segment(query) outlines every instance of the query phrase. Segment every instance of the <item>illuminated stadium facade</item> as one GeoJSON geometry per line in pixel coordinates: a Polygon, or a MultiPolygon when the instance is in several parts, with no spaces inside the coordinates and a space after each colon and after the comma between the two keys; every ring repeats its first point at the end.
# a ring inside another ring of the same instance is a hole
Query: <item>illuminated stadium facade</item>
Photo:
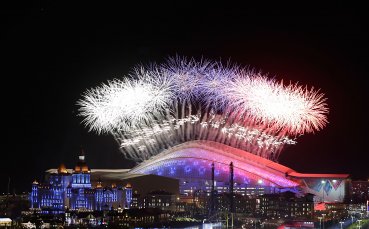
{"type": "Polygon", "coordinates": [[[195,192],[200,191],[210,193],[212,183],[211,176],[212,165],[214,162],[215,188],[219,193],[229,192],[229,181],[230,173],[229,166],[232,161],[234,168],[234,192],[245,195],[255,195],[267,193],[283,192],[288,190],[302,195],[308,193],[315,194],[315,201],[334,202],[343,202],[346,192],[348,174],[302,174],[280,164],[247,152],[219,143],[207,141],[190,141],[171,148],[143,162],[128,172],[134,174],[153,174],[161,176],[176,178],[180,180],[180,193],[183,195],[191,195],[195,192]]]}

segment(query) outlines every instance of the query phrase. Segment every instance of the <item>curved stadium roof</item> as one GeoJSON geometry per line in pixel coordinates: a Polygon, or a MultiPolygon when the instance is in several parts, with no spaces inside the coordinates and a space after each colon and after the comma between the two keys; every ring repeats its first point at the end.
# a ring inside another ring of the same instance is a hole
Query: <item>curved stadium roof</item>
{"type": "MultiPolygon", "coordinates": [[[[216,169],[227,173],[229,164],[233,162],[234,166],[235,180],[243,181],[247,183],[254,182],[258,182],[272,187],[289,188],[299,186],[299,178],[313,178],[317,177],[336,178],[347,178],[348,174],[302,174],[297,172],[292,169],[277,163],[239,149],[215,142],[197,140],[199,141],[190,141],[168,149],[133,168],[128,172],[134,174],[138,173],[162,175],[164,170],[164,176],[168,175],[177,178],[194,178],[211,179],[210,171],[212,162],[214,162],[216,169]]],[[[224,175],[222,180],[229,179],[224,175]]]]}

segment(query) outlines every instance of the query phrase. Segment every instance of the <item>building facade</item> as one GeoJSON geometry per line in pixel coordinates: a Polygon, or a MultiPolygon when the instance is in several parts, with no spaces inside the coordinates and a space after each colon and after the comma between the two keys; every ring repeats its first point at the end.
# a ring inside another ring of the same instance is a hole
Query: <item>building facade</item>
{"type": "Polygon", "coordinates": [[[73,210],[84,211],[103,210],[107,210],[120,207],[129,208],[132,200],[132,186],[128,184],[124,187],[118,187],[114,184],[108,187],[103,187],[100,180],[93,188],[91,181],[91,171],[85,161],[85,156],[82,150],[76,165],[72,172],[68,172],[64,165],[60,166],[55,173],[48,174],[45,183],[41,184],[36,181],[32,182],[32,189],[30,195],[30,209],[38,209],[46,213],[54,213],[52,214],[63,213],[66,209],[73,210]]]}
{"type": "Polygon", "coordinates": [[[266,194],[260,197],[260,213],[265,216],[270,218],[273,217],[277,218],[300,219],[298,218],[307,219],[313,219],[314,215],[314,208],[313,195],[309,194],[302,197],[297,197],[294,193],[290,192],[283,192],[285,193],[273,194],[266,194]]]}

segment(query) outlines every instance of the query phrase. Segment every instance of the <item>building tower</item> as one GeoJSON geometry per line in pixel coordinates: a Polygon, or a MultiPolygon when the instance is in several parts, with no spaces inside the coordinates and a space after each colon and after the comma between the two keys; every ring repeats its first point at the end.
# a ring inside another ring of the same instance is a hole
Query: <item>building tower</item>
{"type": "Polygon", "coordinates": [[[77,164],[74,169],[72,175],[71,189],[69,190],[70,194],[70,201],[71,209],[75,210],[80,209],[86,209],[90,210],[94,209],[93,203],[94,201],[94,194],[92,190],[91,179],[90,181],[91,172],[87,165],[85,161],[85,154],[82,148],[79,155],[77,164]]]}
{"type": "Polygon", "coordinates": [[[234,213],[234,171],[233,162],[231,162],[229,167],[230,171],[229,188],[230,204],[230,209],[229,207],[230,212],[234,213]]]}
{"type": "Polygon", "coordinates": [[[68,172],[68,171],[63,163],[61,163],[57,170],[57,173],[50,177],[50,180],[53,180],[53,184],[56,185],[56,184],[60,185],[58,189],[60,190],[55,190],[54,194],[54,198],[59,199],[57,200],[56,200],[58,207],[61,211],[64,210],[65,206],[69,206],[69,200],[68,195],[66,190],[71,183],[71,176],[72,174],[68,172]]]}
{"type": "Polygon", "coordinates": [[[91,188],[90,174],[90,170],[87,165],[85,161],[85,154],[83,149],[82,148],[80,154],[78,157],[79,160],[78,160],[77,164],[74,169],[72,176],[72,188],[91,188]]]}
{"type": "Polygon", "coordinates": [[[101,211],[103,207],[104,200],[104,196],[103,193],[104,195],[103,191],[104,192],[101,180],[101,178],[100,177],[96,185],[95,192],[95,209],[99,211],[101,211]]]}
{"type": "Polygon", "coordinates": [[[126,187],[125,185],[125,208],[128,209],[130,208],[132,200],[132,187],[130,183],[127,183],[126,187]]]}
{"type": "Polygon", "coordinates": [[[32,190],[30,194],[31,209],[32,208],[40,208],[40,203],[38,193],[39,183],[35,180],[32,184],[32,190]]]}

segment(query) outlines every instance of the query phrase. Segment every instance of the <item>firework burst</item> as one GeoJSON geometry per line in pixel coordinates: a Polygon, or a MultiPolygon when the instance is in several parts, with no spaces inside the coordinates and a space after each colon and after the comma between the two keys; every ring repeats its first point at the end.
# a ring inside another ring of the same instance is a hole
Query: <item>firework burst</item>
{"type": "Polygon", "coordinates": [[[246,114],[257,122],[266,124],[275,130],[280,130],[294,135],[312,132],[319,130],[325,126],[327,122],[326,114],[328,111],[325,101],[324,95],[312,89],[303,88],[295,84],[284,86],[282,82],[279,83],[262,76],[253,77],[247,76],[248,77],[238,78],[229,85],[223,92],[227,98],[232,109],[244,114],[246,114]]]}
{"type": "Polygon", "coordinates": [[[115,131],[127,131],[133,128],[137,128],[142,123],[151,121],[157,112],[168,107],[172,96],[170,88],[167,82],[156,79],[155,83],[147,82],[143,80],[130,80],[125,79],[121,80],[114,80],[102,85],[102,86],[88,91],[78,103],[81,107],[80,109],[81,115],[85,117],[84,121],[87,126],[90,126],[90,129],[100,133],[105,133],[115,131]]]}
{"type": "Polygon", "coordinates": [[[158,153],[167,148],[183,142],[194,140],[206,140],[215,141],[248,151],[267,158],[276,159],[284,145],[297,143],[292,137],[320,130],[327,124],[327,118],[328,108],[323,94],[316,90],[294,84],[285,85],[256,72],[245,69],[238,66],[229,64],[225,66],[218,62],[203,60],[198,62],[193,59],[189,59],[176,57],[161,65],[142,66],[134,69],[133,73],[121,80],[114,80],[93,89],[88,90],[77,103],[80,107],[80,115],[84,117],[84,123],[94,132],[112,134],[120,144],[123,153],[128,157],[139,161],[144,160],[158,153]]]}

